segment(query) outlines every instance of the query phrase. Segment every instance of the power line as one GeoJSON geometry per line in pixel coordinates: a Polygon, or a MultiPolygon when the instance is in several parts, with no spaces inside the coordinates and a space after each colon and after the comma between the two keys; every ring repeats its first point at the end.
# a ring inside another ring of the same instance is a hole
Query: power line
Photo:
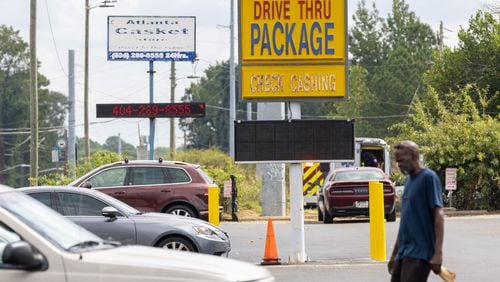
{"type": "Polygon", "coordinates": [[[57,45],[55,39],[51,22],[51,19],[48,5],[47,0],[45,0],[45,4],[46,8],[48,21],[50,30],[51,31],[52,41],[53,42],[56,55],[59,65],[62,71],[67,78],[67,73],[64,68],[61,61],[58,51],[57,45]]]}

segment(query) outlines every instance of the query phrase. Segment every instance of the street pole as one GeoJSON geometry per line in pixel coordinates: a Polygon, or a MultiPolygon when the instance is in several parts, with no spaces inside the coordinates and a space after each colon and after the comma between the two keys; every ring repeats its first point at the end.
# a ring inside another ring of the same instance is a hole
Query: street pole
{"type": "Polygon", "coordinates": [[[76,165],[75,142],[75,85],[74,50],[68,50],[68,114],[68,131],[67,154],[68,162],[73,166],[72,173],[72,177],[76,179],[76,165]]]}
{"type": "MultiPolygon", "coordinates": [[[[175,146],[175,118],[171,116],[170,121],[170,159],[173,160],[175,159],[176,150],[175,146]]],[[[171,77],[170,75],[171,83],[171,91],[170,102],[173,103],[175,102],[175,95],[176,79],[175,74],[175,62],[173,59],[171,62],[171,77]]]]}
{"type": "Polygon", "coordinates": [[[89,0],[85,0],[85,30],[84,63],[84,143],[85,159],[89,159],[90,155],[90,151],[89,128],[88,105],[89,102],[88,99],[88,75],[89,65],[88,60],[89,46],[89,10],[90,12],[89,0]]]}
{"type": "Polygon", "coordinates": [[[37,67],[36,42],[37,0],[31,0],[30,5],[30,133],[31,137],[30,146],[30,176],[34,181],[33,185],[37,185],[38,169],[38,120],[38,103],[37,80],[37,67]]]}
{"type": "Polygon", "coordinates": [[[235,77],[234,54],[234,0],[230,0],[230,58],[229,65],[230,71],[229,69],[230,77],[230,91],[229,104],[230,108],[229,119],[229,125],[228,123],[229,129],[229,150],[230,156],[234,158],[235,153],[234,152],[234,121],[236,117],[235,88],[235,77]]]}
{"type": "Polygon", "coordinates": [[[97,7],[105,8],[114,7],[115,0],[105,0],[101,1],[99,5],[93,5],[92,8],[89,4],[89,0],[85,0],[85,26],[84,61],[84,144],[85,158],[89,160],[90,154],[90,148],[89,127],[88,104],[89,104],[88,91],[89,77],[88,79],[89,67],[89,18],[90,10],[97,7]]]}

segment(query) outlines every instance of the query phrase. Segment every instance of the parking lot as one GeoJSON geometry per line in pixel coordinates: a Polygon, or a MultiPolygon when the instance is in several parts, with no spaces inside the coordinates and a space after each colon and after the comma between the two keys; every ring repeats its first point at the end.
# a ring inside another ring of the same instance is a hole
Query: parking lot
{"type": "MultiPolygon", "coordinates": [[[[369,255],[369,222],[365,219],[348,220],[336,221],[332,224],[318,224],[306,222],[305,227],[305,238],[306,252],[309,258],[309,262],[298,265],[287,265],[291,242],[291,227],[289,221],[283,220],[273,221],[276,243],[279,256],[284,264],[280,266],[266,266],[276,277],[276,281],[388,281],[389,277],[385,262],[378,262],[371,259],[369,255]]],[[[500,263],[500,247],[497,242],[500,237],[500,215],[490,215],[458,216],[447,217],[445,223],[444,264],[457,273],[457,281],[488,281],[500,275],[500,271],[497,267],[500,263]]],[[[264,252],[267,221],[238,222],[223,222],[220,226],[229,233],[232,244],[232,250],[229,257],[257,264],[261,263],[264,252]]],[[[399,218],[396,222],[386,223],[386,249],[389,256],[396,235],[399,224],[399,218]]],[[[429,281],[442,281],[435,275],[431,274],[429,281]]]]}

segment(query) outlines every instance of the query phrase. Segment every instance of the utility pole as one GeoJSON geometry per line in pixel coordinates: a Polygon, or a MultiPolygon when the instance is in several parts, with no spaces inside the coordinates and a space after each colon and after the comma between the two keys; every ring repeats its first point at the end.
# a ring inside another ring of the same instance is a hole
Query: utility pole
{"type": "MultiPolygon", "coordinates": [[[[171,116],[170,121],[170,159],[173,160],[175,159],[176,150],[175,139],[175,118],[171,116]]],[[[175,91],[176,83],[175,64],[175,60],[171,60],[171,73],[170,77],[171,81],[171,89],[170,102],[173,103],[175,102],[175,91]]]]}
{"type": "Polygon", "coordinates": [[[89,62],[88,58],[89,54],[89,18],[90,10],[97,7],[107,8],[108,7],[114,7],[113,3],[116,3],[116,0],[102,0],[99,5],[89,6],[89,0],[85,0],[85,34],[84,57],[84,138],[85,158],[89,160],[90,154],[89,124],[88,107],[89,100],[88,95],[88,84],[89,62]]]}
{"type": "Polygon", "coordinates": [[[38,169],[38,103],[37,80],[37,67],[36,42],[37,0],[31,0],[30,5],[30,131],[31,138],[30,143],[30,177],[35,181],[34,185],[37,185],[38,169]]]}
{"type": "Polygon", "coordinates": [[[235,88],[235,77],[234,54],[234,0],[230,0],[230,58],[229,65],[230,71],[229,69],[230,77],[230,91],[229,104],[230,108],[229,119],[229,125],[228,123],[229,129],[229,150],[230,156],[234,158],[235,154],[234,149],[234,138],[235,140],[234,131],[234,121],[236,117],[235,88]]]}
{"type": "Polygon", "coordinates": [[[90,11],[89,0],[85,0],[85,32],[84,55],[84,145],[85,159],[89,159],[90,155],[90,151],[89,128],[88,105],[89,102],[88,99],[88,77],[89,67],[88,60],[89,46],[88,48],[89,42],[89,13],[90,11]]]}
{"type": "Polygon", "coordinates": [[[76,165],[75,142],[75,83],[74,54],[74,50],[69,50],[68,53],[68,106],[69,110],[68,123],[68,132],[67,153],[68,163],[71,163],[74,168],[72,174],[72,176],[76,178],[76,165]]]}

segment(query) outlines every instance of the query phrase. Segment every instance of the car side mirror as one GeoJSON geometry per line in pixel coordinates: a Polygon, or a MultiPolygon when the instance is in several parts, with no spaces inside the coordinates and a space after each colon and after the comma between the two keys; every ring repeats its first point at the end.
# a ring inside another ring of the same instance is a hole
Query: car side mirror
{"type": "Polygon", "coordinates": [[[101,210],[101,214],[106,217],[114,218],[122,214],[115,208],[110,206],[106,206],[101,210]]]}
{"type": "Polygon", "coordinates": [[[20,267],[21,269],[32,270],[36,270],[41,269],[43,265],[44,259],[42,255],[34,251],[31,245],[25,241],[18,241],[16,242],[12,242],[6,245],[3,251],[2,257],[2,261],[7,264],[9,264],[20,267]]]}
{"type": "Polygon", "coordinates": [[[87,181],[81,186],[84,188],[90,188],[88,189],[92,188],[92,186],[91,182],[87,181]]]}

